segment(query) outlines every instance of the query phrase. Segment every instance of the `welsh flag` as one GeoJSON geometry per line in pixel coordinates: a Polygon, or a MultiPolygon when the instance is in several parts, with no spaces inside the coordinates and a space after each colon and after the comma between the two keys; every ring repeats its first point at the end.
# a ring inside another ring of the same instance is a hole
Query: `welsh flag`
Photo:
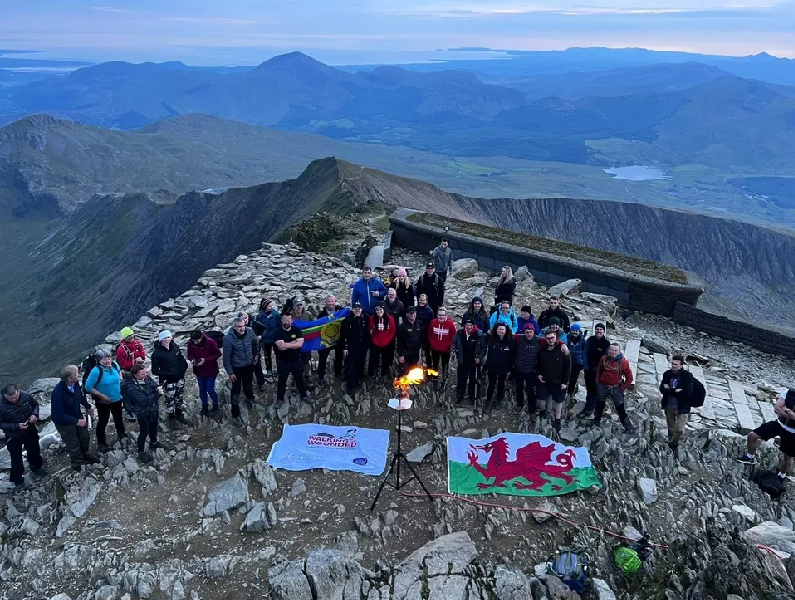
{"type": "Polygon", "coordinates": [[[522,496],[553,496],[601,485],[587,449],[569,447],[539,435],[531,434],[506,433],[479,440],[448,436],[448,489],[450,493],[472,495],[493,493],[522,496]]]}

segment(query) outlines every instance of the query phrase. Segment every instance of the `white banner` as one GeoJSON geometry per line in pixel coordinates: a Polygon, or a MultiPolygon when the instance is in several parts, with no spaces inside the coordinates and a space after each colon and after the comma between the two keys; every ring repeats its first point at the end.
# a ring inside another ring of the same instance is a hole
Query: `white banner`
{"type": "Polygon", "coordinates": [[[298,471],[319,468],[352,471],[377,476],[382,474],[386,465],[389,437],[389,431],[345,426],[331,426],[312,423],[297,425],[284,425],[282,436],[272,447],[267,460],[272,467],[293,471],[298,471]]]}

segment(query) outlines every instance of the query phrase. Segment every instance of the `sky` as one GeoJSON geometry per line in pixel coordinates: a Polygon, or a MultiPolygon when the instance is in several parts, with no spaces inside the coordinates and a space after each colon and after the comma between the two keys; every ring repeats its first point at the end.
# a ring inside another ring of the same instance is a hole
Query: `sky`
{"type": "Polygon", "coordinates": [[[657,50],[676,50],[738,56],[766,52],[778,56],[795,57],[795,1],[739,0],[733,3],[721,0],[195,0],[0,0],[0,48],[43,50],[43,57],[96,60],[181,60],[190,64],[256,64],[274,55],[293,50],[302,50],[332,64],[403,62],[432,59],[436,50],[461,47],[481,47],[518,50],[561,50],[572,46],[641,47],[657,50]]]}

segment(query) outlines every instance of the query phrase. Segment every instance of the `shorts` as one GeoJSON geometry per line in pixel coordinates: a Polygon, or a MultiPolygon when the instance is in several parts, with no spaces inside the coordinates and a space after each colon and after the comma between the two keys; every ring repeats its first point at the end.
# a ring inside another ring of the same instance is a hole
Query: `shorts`
{"type": "Polygon", "coordinates": [[[762,439],[766,441],[780,436],[781,440],[779,449],[784,454],[790,457],[795,457],[795,433],[787,432],[781,425],[779,421],[769,421],[752,431],[762,439]]]}

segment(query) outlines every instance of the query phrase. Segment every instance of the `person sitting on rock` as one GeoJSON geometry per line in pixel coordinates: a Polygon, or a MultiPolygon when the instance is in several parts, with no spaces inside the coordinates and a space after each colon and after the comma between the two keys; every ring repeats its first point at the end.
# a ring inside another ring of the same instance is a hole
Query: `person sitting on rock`
{"type": "MultiPolygon", "coordinates": [[[[257,357],[260,357],[260,338],[265,328],[246,312],[242,311],[238,313],[238,317],[243,318],[246,326],[252,329],[253,332],[257,339],[257,357]]],[[[254,369],[253,373],[257,383],[258,391],[262,392],[264,390],[265,376],[262,366],[262,361],[258,359],[253,365],[254,369]]]]}
{"type": "Polygon", "coordinates": [[[368,328],[370,336],[370,355],[367,375],[371,378],[375,376],[380,367],[380,375],[383,379],[389,374],[394,358],[394,348],[393,343],[397,333],[397,329],[394,318],[386,312],[382,302],[375,307],[375,314],[369,317],[368,328]]]}
{"type": "Polygon", "coordinates": [[[438,308],[444,303],[444,281],[435,271],[433,262],[426,264],[426,271],[418,279],[415,287],[415,291],[418,297],[422,295],[426,295],[427,303],[432,309],[434,316],[437,314],[438,308]]]}
{"type": "MultiPolygon", "coordinates": [[[[426,294],[420,294],[418,297],[418,303],[416,309],[416,317],[418,322],[427,334],[427,330],[431,322],[435,317],[433,309],[429,306],[426,294]]],[[[426,361],[430,361],[430,349],[427,335],[425,335],[423,339],[423,354],[426,361]]]]}
{"type": "Polygon", "coordinates": [[[70,456],[72,470],[80,471],[83,465],[100,463],[100,458],[90,452],[90,437],[87,427],[87,420],[82,413],[81,406],[85,408],[88,416],[94,416],[94,410],[87,400],[79,382],[79,368],[75,365],[66,365],[60,373],[60,382],[56,385],[51,394],[51,418],[70,456]]]}
{"type": "Polygon", "coordinates": [[[389,288],[387,292],[387,296],[383,303],[385,311],[394,318],[396,324],[398,324],[404,320],[405,316],[405,308],[402,302],[398,298],[396,290],[393,288],[389,288]]]}
{"type": "Polygon", "coordinates": [[[553,318],[558,318],[558,324],[566,334],[570,331],[570,320],[567,314],[560,306],[560,298],[557,296],[551,296],[549,302],[549,307],[540,313],[538,320],[538,324],[542,331],[551,324],[553,318]]]}
{"type": "Polygon", "coordinates": [[[395,289],[398,298],[403,305],[404,309],[415,305],[415,299],[414,286],[410,279],[406,268],[401,267],[397,269],[397,276],[390,286],[395,289]]]}
{"type": "Polygon", "coordinates": [[[680,355],[674,355],[671,362],[671,369],[664,372],[659,390],[662,395],[661,408],[665,412],[668,432],[668,444],[677,459],[679,458],[678,447],[683,438],[689,418],[691,409],[689,401],[693,393],[694,379],[693,374],[684,369],[684,358],[680,355]]]}
{"type": "Polygon", "coordinates": [[[10,481],[15,484],[17,489],[21,489],[25,486],[24,475],[23,448],[27,455],[27,461],[32,473],[37,476],[45,475],[47,471],[43,466],[37,426],[39,415],[39,405],[29,393],[21,390],[15,384],[10,384],[4,387],[0,399],[0,428],[5,432],[6,438],[5,443],[9,453],[11,461],[10,481]]]}
{"type": "Polygon", "coordinates": [[[567,343],[568,337],[561,327],[561,323],[557,317],[552,317],[549,321],[549,325],[541,329],[540,333],[543,338],[548,330],[554,333],[560,342],[567,343]]]}
{"type": "Polygon", "coordinates": [[[601,323],[596,323],[594,327],[594,334],[587,339],[584,351],[584,369],[585,373],[584,377],[586,389],[586,404],[582,416],[587,417],[592,415],[596,405],[597,397],[596,372],[602,358],[606,356],[611,342],[605,336],[605,325],[601,323]]]}
{"type": "Polygon", "coordinates": [[[281,316],[274,301],[269,298],[263,298],[260,304],[260,311],[257,316],[256,320],[262,327],[262,333],[260,337],[260,344],[264,361],[264,376],[270,380],[273,376],[273,371],[272,356],[274,337],[280,326],[281,328],[281,316]]]}
{"type": "Polygon", "coordinates": [[[621,345],[613,342],[608,349],[608,355],[602,358],[597,369],[596,381],[597,385],[597,401],[592,426],[599,426],[608,398],[612,399],[616,411],[624,428],[624,433],[629,435],[635,431],[625,409],[625,392],[633,383],[633,375],[628,361],[621,352],[621,345]]]}
{"type": "Polygon", "coordinates": [[[499,311],[492,313],[489,324],[492,331],[499,322],[505,324],[509,329],[512,335],[516,334],[518,327],[518,320],[508,300],[502,300],[499,311]]]}
{"type": "Polygon", "coordinates": [[[117,364],[113,362],[113,358],[109,350],[101,348],[96,351],[96,358],[97,364],[93,367],[86,380],[85,390],[90,394],[94,401],[98,414],[96,433],[99,452],[107,452],[111,450],[106,440],[106,427],[112,415],[119,442],[126,437],[122,405],[121,383],[122,379],[121,370],[117,364]]]}
{"type": "Polygon", "coordinates": [[[258,351],[258,341],[252,329],[246,326],[245,318],[237,317],[224,335],[222,352],[224,368],[232,384],[231,393],[231,417],[236,419],[240,416],[239,401],[241,389],[249,404],[254,402],[253,382],[255,363],[259,361],[258,351]]]}
{"type": "Polygon", "coordinates": [[[362,277],[354,283],[352,293],[351,304],[360,303],[363,313],[368,316],[374,314],[375,306],[387,295],[387,289],[379,279],[372,276],[372,269],[368,266],[364,266],[362,273],[362,277]]]}
{"type": "Polygon", "coordinates": [[[403,376],[413,367],[422,365],[423,359],[423,352],[426,344],[427,332],[427,327],[423,327],[422,322],[417,319],[417,308],[413,306],[406,307],[406,320],[398,327],[397,342],[397,351],[399,367],[399,376],[403,376]]]}
{"type": "Polygon", "coordinates": [[[490,329],[490,318],[483,305],[482,298],[479,296],[475,296],[472,300],[467,310],[462,316],[462,327],[467,317],[471,320],[477,329],[485,335],[490,329]]]}
{"type": "Polygon", "coordinates": [[[131,376],[125,379],[122,386],[122,392],[126,402],[131,406],[139,424],[139,434],[137,438],[138,457],[141,462],[149,464],[152,460],[151,455],[144,450],[147,437],[149,438],[149,448],[151,452],[159,447],[167,449],[165,445],[157,442],[159,415],[159,399],[163,392],[163,388],[157,385],[153,378],[149,376],[144,364],[137,364],[131,371],[131,376]]]}
{"type": "Polygon", "coordinates": [[[308,393],[303,375],[304,363],[301,355],[304,341],[302,330],[292,324],[292,317],[285,313],[282,317],[282,326],[275,336],[275,344],[277,364],[277,409],[285,405],[287,378],[292,375],[302,401],[308,404],[312,404],[312,400],[308,393]]]}
{"type": "Polygon", "coordinates": [[[183,397],[185,384],[184,376],[188,368],[188,364],[179,347],[173,340],[170,330],[163,330],[158,335],[158,340],[154,344],[151,365],[151,374],[159,378],[159,383],[163,388],[169,427],[173,429],[179,429],[188,422],[184,416],[183,397]]]}
{"type": "Polygon", "coordinates": [[[446,307],[439,307],[437,318],[430,322],[427,333],[431,355],[431,368],[440,374],[433,379],[438,378],[440,382],[439,387],[443,390],[446,383],[450,357],[456,332],[456,327],[452,320],[448,318],[446,307]]]}
{"type": "Polygon", "coordinates": [[[571,326],[566,343],[571,354],[571,372],[568,384],[568,397],[571,402],[574,398],[575,392],[578,384],[579,376],[582,371],[584,366],[585,342],[585,336],[583,335],[581,326],[578,322],[571,326]]]}
{"type": "Polygon", "coordinates": [[[525,325],[529,323],[533,328],[536,335],[540,334],[540,328],[535,318],[532,314],[532,309],[530,305],[521,306],[520,312],[517,318],[517,332],[522,333],[525,329],[525,325]]]}
{"type": "Polygon", "coordinates": [[[544,405],[550,396],[554,404],[554,428],[556,432],[560,432],[563,407],[571,371],[571,359],[563,351],[555,333],[548,330],[544,336],[545,342],[539,350],[536,363],[537,388],[537,398],[544,405]]]}
{"type": "Polygon", "coordinates": [[[370,344],[369,325],[369,318],[364,313],[361,303],[355,301],[350,312],[343,322],[341,336],[341,342],[347,362],[346,367],[346,373],[347,393],[353,398],[356,391],[365,378],[365,365],[370,344]]]}
{"type": "Polygon", "coordinates": [[[480,375],[479,372],[486,353],[486,336],[475,324],[472,318],[465,314],[463,326],[455,335],[453,347],[456,356],[458,377],[456,389],[457,402],[462,404],[466,392],[471,403],[475,405],[475,397],[476,385],[480,375]]]}
{"type": "Polygon", "coordinates": [[[449,240],[446,238],[442,238],[440,244],[431,251],[432,261],[435,267],[435,271],[442,280],[443,284],[445,282],[449,271],[452,269],[452,251],[449,247],[449,240]]]}
{"type": "Polygon", "coordinates": [[[506,300],[509,306],[513,306],[513,300],[517,283],[510,266],[503,266],[500,278],[495,289],[495,297],[494,304],[491,311],[492,314],[498,311],[501,304],[506,300]]]}
{"type": "Polygon", "coordinates": [[[483,414],[488,415],[491,410],[493,397],[496,389],[496,402],[499,407],[504,395],[505,382],[509,373],[513,370],[516,350],[516,344],[513,336],[504,322],[498,322],[492,330],[487,341],[487,366],[488,380],[487,397],[483,409],[483,414]]]}
{"type": "Polygon", "coordinates": [[[193,372],[197,380],[202,408],[200,414],[205,417],[217,417],[219,410],[219,400],[215,388],[216,380],[219,374],[218,359],[223,355],[216,342],[197,329],[192,332],[187,347],[187,356],[193,368],[193,372]],[[209,409],[209,398],[212,398],[212,410],[209,409]]]}
{"type": "Polygon", "coordinates": [[[792,467],[793,457],[795,457],[795,389],[788,389],[777,401],[774,406],[774,410],[777,416],[776,420],[768,421],[749,433],[747,437],[747,452],[737,460],[745,464],[756,464],[755,457],[759,442],[779,437],[780,441],[779,449],[780,455],[777,475],[782,480],[786,480],[788,474],[792,467]]]}
{"type": "MultiPolygon", "coordinates": [[[[343,349],[339,339],[336,345],[318,350],[319,357],[317,374],[318,376],[318,384],[325,386],[326,382],[327,363],[331,352],[334,351],[334,376],[338,379],[344,379],[343,373],[343,349]]],[[[337,312],[344,308],[336,303],[336,297],[333,295],[328,295],[325,300],[325,305],[318,315],[318,319],[332,316],[337,312]]]]}

